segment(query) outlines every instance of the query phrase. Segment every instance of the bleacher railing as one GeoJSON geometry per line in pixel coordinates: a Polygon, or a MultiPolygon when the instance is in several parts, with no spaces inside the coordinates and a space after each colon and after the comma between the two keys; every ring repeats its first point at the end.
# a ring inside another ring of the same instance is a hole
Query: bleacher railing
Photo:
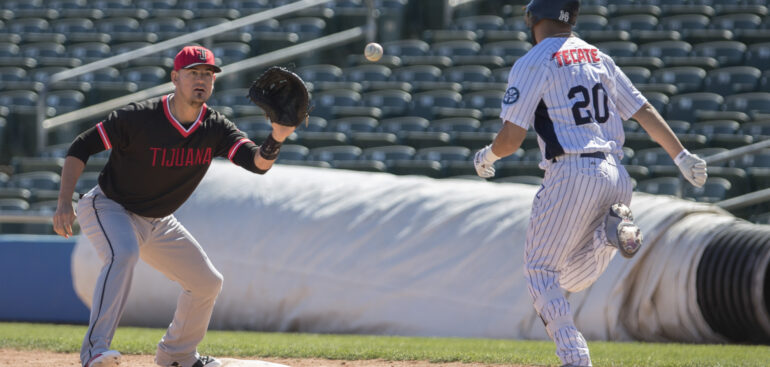
{"type": "MultiPolygon", "coordinates": [[[[55,127],[83,120],[100,114],[104,114],[123,104],[126,99],[120,98],[108,102],[120,100],[120,104],[107,102],[47,119],[45,114],[47,92],[50,85],[104,68],[129,61],[167,49],[214,36],[218,34],[279,17],[333,1],[334,0],[301,0],[289,4],[263,11],[177,37],[138,49],[54,74],[44,85],[37,102],[37,125],[36,148],[40,154],[47,146],[47,131],[55,127]]],[[[266,64],[256,65],[254,58],[263,63],[276,62],[281,58],[296,56],[301,53],[337,45],[356,40],[362,37],[363,27],[358,27],[294,46],[293,53],[285,52],[288,48],[229,65],[223,68],[223,72],[236,72],[250,69],[247,65],[252,62],[252,68],[262,67],[266,64]]],[[[141,91],[131,95],[133,101],[167,92],[171,82],[163,85],[141,91]]],[[[369,5],[371,10],[371,1],[369,5]]]]}

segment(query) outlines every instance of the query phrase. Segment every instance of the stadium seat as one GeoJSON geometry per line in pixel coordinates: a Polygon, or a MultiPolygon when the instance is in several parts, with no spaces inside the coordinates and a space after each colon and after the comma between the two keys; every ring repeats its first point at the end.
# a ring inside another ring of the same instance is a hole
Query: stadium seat
{"type": "Polygon", "coordinates": [[[298,140],[296,143],[303,145],[311,149],[319,147],[342,145],[347,145],[348,141],[347,137],[344,133],[338,132],[316,132],[308,131],[298,135],[298,140]]]}
{"type": "MultiPolygon", "coordinates": [[[[328,82],[334,82],[343,80],[343,72],[341,68],[335,65],[327,64],[319,64],[315,65],[310,65],[297,68],[295,72],[306,81],[313,82],[325,81],[328,82]]],[[[364,79],[351,79],[355,81],[361,81],[364,79]]],[[[350,70],[346,70],[349,76],[350,76],[350,70]]]]}
{"type": "Polygon", "coordinates": [[[25,188],[18,188],[0,187],[0,199],[20,199],[28,202],[31,200],[32,194],[30,190],[25,188]]]}
{"type": "Polygon", "coordinates": [[[50,23],[46,20],[42,18],[32,17],[22,18],[10,20],[4,25],[8,32],[17,34],[40,33],[48,32],[50,27],[50,23]]]}
{"type": "Polygon", "coordinates": [[[708,137],[708,146],[715,147],[722,147],[726,148],[731,149],[742,147],[750,144],[754,142],[754,136],[735,133],[731,134],[715,133],[708,137]]]}
{"type": "Polygon", "coordinates": [[[492,73],[490,69],[481,65],[463,65],[461,66],[450,67],[443,70],[442,75],[445,81],[458,83],[462,84],[470,82],[492,82],[492,73]]]}
{"type": "Polygon", "coordinates": [[[713,134],[734,134],[738,132],[740,128],[740,123],[736,121],[732,120],[711,120],[709,121],[705,121],[692,124],[691,132],[704,135],[709,136],[713,134]]]}
{"type": "Polygon", "coordinates": [[[641,166],[664,165],[673,165],[674,163],[672,159],[664,149],[660,147],[651,148],[636,150],[634,156],[632,160],[632,164],[641,166]]]}
{"type": "Polygon", "coordinates": [[[746,45],[737,41],[716,41],[714,42],[706,42],[695,45],[692,52],[695,56],[713,57],[718,61],[720,66],[731,66],[741,64],[747,49],[746,45]]]}
{"type": "Polygon", "coordinates": [[[692,185],[684,185],[683,197],[695,199],[695,200],[701,202],[707,202],[712,203],[723,200],[728,197],[728,193],[733,185],[728,180],[718,177],[709,177],[703,187],[696,187],[692,185]]]}
{"type": "Polygon", "coordinates": [[[393,145],[398,145],[398,139],[397,134],[385,132],[353,132],[347,135],[349,135],[350,144],[357,146],[363,149],[374,147],[393,145]]]}
{"type": "Polygon", "coordinates": [[[657,92],[644,92],[643,90],[642,94],[653,107],[665,116],[665,112],[669,102],[670,98],[663,93],[657,92]]]}
{"type": "Polygon", "coordinates": [[[753,30],[759,28],[762,22],[762,18],[756,14],[742,13],[737,13],[735,14],[729,14],[717,16],[711,19],[711,27],[717,29],[740,30],[753,30]]]}
{"type": "Polygon", "coordinates": [[[701,68],[695,67],[684,67],[675,67],[658,69],[653,72],[649,82],[654,83],[666,83],[675,85],[679,93],[686,93],[700,91],[704,80],[707,74],[706,71],[701,68]]]}
{"type": "Polygon", "coordinates": [[[249,44],[242,42],[219,42],[212,45],[211,49],[217,58],[221,59],[221,64],[225,65],[246,59],[251,56],[251,47],[249,44]]]}
{"type": "Polygon", "coordinates": [[[745,169],[748,175],[751,183],[751,190],[755,191],[770,188],[770,168],[766,167],[752,167],[745,169]]]}
{"type": "Polygon", "coordinates": [[[686,14],[680,14],[671,16],[667,16],[659,19],[660,28],[665,30],[680,31],[685,31],[702,30],[707,28],[710,22],[710,18],[706,15],[694,13],[688,13],[686,14]]]}
{"type": "Polygon", "coordinates": [[[467,117],[455,117],[451,118],[447,118],[430,121],[429,130],[434,131],[441,131],[450,133],[457,132],[476,132],[480,126],[479,120],[467,117]]]}
{"type": "Polygon", "coordinates": [[[53,108],[56,115],[60,115],[64,113],[73,111],[79,109],[83,106],[85,99],[85,95],[79,91],[73,90],[56,90],[48,93],[45,100],[48,107],[53,108]]]}
{"type": "Polygon", "coordinates": [[[709,137],[701,134],[689,133],[680,133],[676,134],[678,138],[683,145],[689,149],[699,149],[708,147],[711,140],[713,143],[714,136],[718,134],[716,134],[709,137]]]}
{"type": "Polygon", "coordinates": [[[302,145],[294,144],[285,144],[281,146],[281,150],[277,159],[278,164],[283,162],[281,161],[301,161],[307,159],[310,152],[308,148],[302,145]]]}
{"type": "Polygon", "coordinates": [[[296,33],[299,37],[300,40],[305,41],[314,39],[323,36],[327,25],[324,19],[316,17],[300,17],[298,18],[293,18],[281,20],[281,26],[283,31],[287,32],[296,33]]]}
{"type": "Polygon", "coordinates": [[[186,29],[186,21],[177,17],[156,17],[143,20],[141,23],[143,32],[156,33],[160,39],[166,39],[175,37],[184,34],[186,29]]]}
{"type": "Polygon", "coordinates": [[[353,116],[330,120],[328,122],[327,131],[342,132],[347,134],[353,132],[374,132],[378,125],[378,120],[374,118],[365,116],[353,116]]]}
{"type": "Polygon", "coordinates": [[[762,112],[770,112],[770,92],[756,92],[752,93],[745,93],[730,95],[725,98],[725,109],[735,111],[742,111],[751,112],[755,111],[762,112]]]}
{"type": "Polygon", "coordinates": [[[408,131],[403,133],[400,137],[403,144],[411,146],[419,149],[431,147],[446,146],[450,145],[451,137],[448,133],[444,132],[418,131],[408,131]]]}
{"type": "Polygon", "coordinates": [[[646,132],[626,132],[625,135],[625,141],[624,145],[636,151],[649,148],[654,148],[658,146],[651,138],[646,132]]]}
{"type": "Polygon", "coordinates": [[[650,15],[654,17],[658,17],[661,13],[661,9],[657,5],[640,3],[632,3],[628,4],[608,4],[607,8],[609,12],[612,17],[616,17],[628,15],[635,15],[639,14],[650,15]]]}
{"type": "Polygon", "coordinates": [[[670,195],[680,197],[682,194],[681,182],[679,178],[675,177],[658,177],[637,182],[637,191],[660,195],[670,195]]]}
{"type": "Polygon", "coordinates": [[[465,147],[455,146],[444,146],[440,147],[434,147],[424,148],[417,150],[413,159],[418,160],[431,160],[438,161],[443,164],[450,161],[456,161],[467,162],[471,154],[471,150],[465,147]]]}
{"type": "MultiPolygon", "coordinates": [[[[532,44],[526,41],[520,40],[503,40],[505,41],[500,41],[485,43],[480,51],[480,54],[498,56],[504,59],[505,63],[508,65],[512,65],[514,61],[527,53],[532,48],[532,44]]],[[[510,67],[506,68],[510,71],[510,67]]]]}
{"type": "Polygon", "coordinates": [[[496,30],[501,30],[504,26],[504,19],[497,15],[480,15],[474,16],[460,17],[452,20],[449,26],[450,29],[465,30],[475,32],[479,30],[483,31],[496,30]]]}
{"type": "Polygon", "coordinates": [[[643,67],[637,66],[628,66],[622,68],[623,73],[629,78],[633,84],[642,84],[648,82],[652,73],[651,73],[649,69],[643,67]]]}
{"type": "Polygon", "coordinates": [[[348,145],[341,145],[339,146],[329,146],[313,148],[309,152],[308,159],[313,160],[330,162],[335,161],[346,160],[348,161],[357,160],[362,153],[362,149],[356,146],[348,145]]]}
{"type": "Polygon", "coordinates": [[[99,42],[84,42],[86,43],[71,44],[67,46],[68,53],[69,57],[80,59],[85,63],[88,63],[101,60],[111,56],[112,54],[110,46],[105,43],[99,42]]]}
{"type": "Polygon", "coordinates": [[[29,203],[23,199],[15,198],[0,198],[0,211],[25,211],[29,209],[29,203]]]}
{"type": "Polygon", "coordinates": [[[410,146],[402,145],[392,145],[388,146],[373,147],[362,150],[361,159],[368,160],[373,160],[385,162],[387,164],[392,161],[397,160],[411,160],[416,153],[416,149],[410,146]]]}
{"type": "Polygon", "coordinates": [[[457,41],[448,41],[435,43],[431,45],[431,54],[438,56],[454,57],[457,56],[470,56],[480,54],[481,46],[478,42],[465,40],[459,40],[457,41]]]}
{"type": "Polygon", "coordinates": [[[478,150],[491,143],[496,136],[496,132],[456,132],[451,135],[452,144],[458,146],[462,146],[474,150],[478,150]]]}
{"type": "Polygon", "coordinates": [[[763,139],[770,138],[770,120],[765,120],[763,121],[757,121],[746,123],[741,124],[741,132],[744,134],[754,136],[758,139],[763,139]]]}
{"type": "Polygon", "coordinates": [[[168,82],[166,72],[162,67],[156,66],[138,66],[136,67],[130,67],[122,70],[121,73],[125,80],[136,84],[140,90],[156,86],[163,83],[168,82]]]}
{"type": "Polygon", "coordinates": [[[362,98],[360,93],[352,90],[343,90],[331,90],[314,93],[313,98],[315,105],[313,112],[316,115],[329,119],[335,118],[335,108],[340,107],[348,107],[359,106],[362,98]]]}
{"type": "Polygon", "coordinates": [[[733,67],[721,68],[709,71],[704,83],[704,91],[717,93],[726,96],[733,94],[748,92],[752,92],[757,89],[762,73],[759,69],[751,66],[737,66],[733,67]]]}
{"type": "Polygon", "coordinates": [[[601,42],[594,45],[603,52],[613,57],[632,57],[637,53],[638,47],[635,42],[627,41],[612,41],[608,42],[601,42]]]}
{"type": "Polygon", "coordinates": [[[12,175],[8,183],[9,187],[25,188],[32,189],[59,190],[60,177],[58,173],[47,171],[35,171],[33,172],[29,172],[19,173],[12,175]]]}
{"type": "MultiPolygon", "coordinates": [[[[701,4],[694,2],[674,2],[667,4],[661,4],[661,15],[666,17],[670,16],[681,15],[696,14],[710,17],[715,14],[714,8],[706,4],[701,4]]],[[[704,0],[705,3],[711,4],[711,0],[704,0]]]]}
{"type": "Polygon", "coordinates": [[[405,131],[423,131],[427,129],[430,124],[428,119],[420,116],[400,116],[381,120],[380,123],[379,130],[383,132],[398,133],[405,131]]]}
{"type": "Polygon", "coordinates": [[[410,114],[429,118],[433,118],[436,114],[436,109],[440,107],[458,108],[462,107],[462,95],[457,92],[449,90],[439,90],[441,89],[417,93],[412,96],[412,104],[410,114]]]}
{"type": "Polygon", "coordinates": [[[759,43],[750,45],[745,55],[745,65],[750,66],[756,67],[763,70],[767,70],[769,69],[768,65],[770,65],[770,42],[759,43]]]}
{"type": "Polygon", "coordinates": [[[404,82],[435,82],[440,81],[442,72],[440,68],[430,65],[414,65],[412,66],[407,66],[399,68],[393,70],[392,79],[404,82]]]}
{"type": "Polygon", "coordinates": [[[650,173],[648,168],[644,166],[635,165],[631,164],[625,164],[624,162],[624,167],[628,173],[630,177],[637,181],[637,182],[651,178],[650,177],[650,173]]]}
{"type": "Polygon", "coordinates": [[[634,14],[630,15],[627,15],[610,18],[609,25],[612,29],[629,31],[636,30],[653,30],[657,27],[658,23],[657,17],[649,14],[634,14]]]}
{"type": "Polygon", "coordinates": [[[684,134],[688,133],[691,127],[691,123],[687,121],[679,120],[675,120],[667,119],[666,121],[669,126],[675,134],[684,134]]]}
{"type": "Polygon", "coordinates": [[[92,20],[85,18],[66,18],[62,19],[58,19],[54,20],[50,23],[50,29],[54,32],[60,33],[67,34],[78,32],[92,32],[94,29],[94,24],[92,20]]]}
{"type": "Polygon", "coordinates": [[[404,115],[408,110],[411,104],[412,98],[411,94],[402,90],[388,89],[384,89],[367,92],[362,95],[364,105],[373,107],[377,107],[381,109],[383,118],[399,116],[404,115]]]}
{"type": "Polygon", "coordinates": [[[640,56],[664,58],[667,57],[680,57],[689,56],[693,46],[689,43],[684,41],[658,41],[644,44],[639,47],[638,55],[640,56]]]}
{"type": "Polygon", "coordinates": [[[401,40],[385,42],[382,45],[385,52],[397,56],[427,56],[430,52],[430,45],[425,41],[417,39],[404,39],[406,40],[401,40]]]}
{"type": "Polygon", "coordinates": [[[699,92],[701,93],[689,93],[672,96],[665,117],[668,119],[673,119],[689,121],[694,121],[695,113],[699,110],[715,111],[720,110],[725,99],[720,95],[713,93],[699,92]]]}
{"type": "Polygon", "coordinates": [[[442,166],[438,161],[428,160],[393,160],[388,165],[388,172],[398,175],[414,175],[425,176],[435,178],[439,178],[443,176],[442,166]]]}
{"type": "Polygon", "coordinates": [[[604,30],[608,24],[607,18],[600,15],[582,14],[582,8],[581,13],[579,17],[579,21],[575,29],[577,32],[588,31],[604,30]]]}
{"type": "Polygon", "coordinates": [[[464,40],[479,41],[479,36],[475,31],[454,29],[430,29],[422,32],[422,39],[429,43],[433,43],[458,40],[464,40]]]}
{"type": "Polygon", "coordinates": [[[495,164],[496,172],[496,177],[523,176],[529,176],[544,177],[544,171],[539,168],[538,163],[530,162],[523,162],[512,159],[506,161],[502,160],[495,164]]]}

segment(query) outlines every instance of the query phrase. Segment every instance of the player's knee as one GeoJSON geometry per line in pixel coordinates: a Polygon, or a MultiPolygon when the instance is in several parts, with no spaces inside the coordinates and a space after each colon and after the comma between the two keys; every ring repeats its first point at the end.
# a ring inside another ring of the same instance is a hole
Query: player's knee
{"type": "Polygon", "coordinates": [[[130,249],[117,252],[112,256],[112,266],[116,266],[131,267],[135,266],[138,261],[139,257],[139,253],[138,249],[130,249]]]}
{"type": "Polygon", "coordinates": [[[223,284],[223,276],[219,272],[213,269],[196,285],[199,291],[205,294],[215,296],[219,294],[222,288],[223,284]]]}

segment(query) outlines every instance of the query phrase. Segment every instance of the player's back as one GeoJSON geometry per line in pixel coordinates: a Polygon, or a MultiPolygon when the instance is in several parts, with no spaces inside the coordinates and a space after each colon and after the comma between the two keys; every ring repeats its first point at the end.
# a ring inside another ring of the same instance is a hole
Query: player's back
{"type": "Polygon", "coordinates": [[[520,93],[525,104],[535,105],[532,109],[533,121],[521,125],[526,128],[532,123],[544,144],[543,149],[545,158],[549,159],[564,153],[578,153],[598,151],[620,153],[624,139],[622,121],[637,111],[641,104],[640,95],[608,56],[578,37],[550,37],[541,41],[513,66],[509,80],[508,100],[504,100],[502,117],[506,118],[506,107],[514,112],[508,112],[507,117],[520,119],[524,116],[514,111],[519,109],[528,110],[525,106],[516,106],[520,93]],[[510,98],[512,93],[517,95],[516,100],[510,98]]]}

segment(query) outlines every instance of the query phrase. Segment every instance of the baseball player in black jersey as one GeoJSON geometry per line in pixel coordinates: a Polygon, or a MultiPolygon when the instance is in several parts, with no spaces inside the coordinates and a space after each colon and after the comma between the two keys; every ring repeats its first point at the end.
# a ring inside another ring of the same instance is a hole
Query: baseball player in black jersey
{"type": "Polygon", "coordinates": [[[134,267],[139,257],[182,286],[173,320],[158,345],[155,361],[159,366],[216,367],[222,365],[216,358],[198,355],[197,346],[205,336],[216,299],[222,287],[222,278],[201,247],[173,214],[186,200],[198,185],[215,157],[226,157],[234,163],[252,172],[263,174],[272,167],[282,143],[295,129],[275,123],[271,134],[259,148],[222,114],[207,107],[205,103],[212,94],[216,73],[222,70],[216,65],[213,53],[204,47],[187,46],[177,54],[171,76],[176,90],[171,94],[129,105],[110,114],[102,121],[78,136],[71,145],[63,167],[58,207],[53,219],[54,232],[65,237],[70,237],[76,215],[69,199],[90,155],[111,149],[109,159],[99,177],[98,185],[82,197],[78,204],[77,215],[83,234],[87,236],[104,262],[95,288],[89,326],[81,349],[81,362],[84,367],[116,366],[120,363],[120,353],[109,348],[127,299],[134,267]]]}

